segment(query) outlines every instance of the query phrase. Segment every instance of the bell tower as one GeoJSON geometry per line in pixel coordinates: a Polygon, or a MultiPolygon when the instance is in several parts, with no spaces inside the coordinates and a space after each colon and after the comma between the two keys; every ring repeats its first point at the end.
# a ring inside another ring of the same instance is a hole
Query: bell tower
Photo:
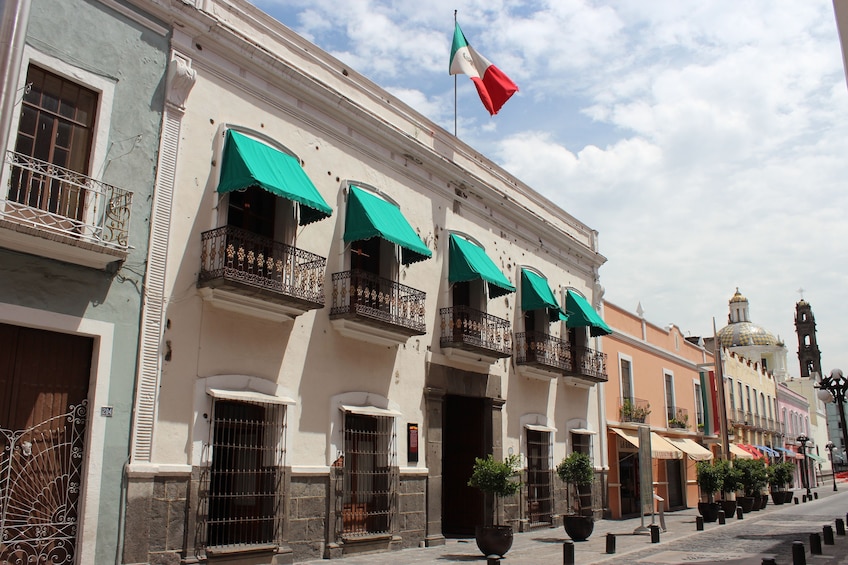
{"type": "Polygon", "coordinates": [[[795,325],[799,343],[798,356],[800,364],[800,373],[802,378],[809,378],[813,373],[817,373],[820,379],[822,375],[821,364],[821,354],[817,344],[816,335],[816,326],[811,307],[802,297],[796,304],[796,310],[795,325]]]}

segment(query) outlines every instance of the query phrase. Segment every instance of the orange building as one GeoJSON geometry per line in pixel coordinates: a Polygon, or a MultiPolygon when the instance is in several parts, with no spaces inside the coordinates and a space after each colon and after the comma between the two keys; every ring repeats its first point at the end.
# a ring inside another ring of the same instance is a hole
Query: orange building
{"type": "MultiPolygon", "coordinates": [[[[687,340],[676,326],[661,327],[645,320],[640,306],[635,314],[608,302],[603,302],[603,318],[615,332],[604,340],[604,351],[607,355],[609,381],[605,384],[604,399],[608,439],[608,498],[611,518],[638,516],[640,512],[640,477],[638,429],[647,425],[651,431],[652,479],[654,492],[662,498],[665,511],[696,506],[699,498],[695,469],[696,461],[713,459],[712,453],[703,445],[706,439],[702,432],[704,413],[701,397],[700,371],[711,369],[713,358],[700,339],[687,340]]],[[[712,443],[718,438],[710,436],[712,443]]]]}

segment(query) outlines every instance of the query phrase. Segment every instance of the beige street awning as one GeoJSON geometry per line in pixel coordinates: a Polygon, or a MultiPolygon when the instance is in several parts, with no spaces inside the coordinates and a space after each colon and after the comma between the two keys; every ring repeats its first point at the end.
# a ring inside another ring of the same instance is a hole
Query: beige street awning
{"type": "Polygon", "coordinates": [[[696,442],[688,438],[670,437],[666,437],[666,439],[673,445],[688,455],[689,459],[696,461],[704,461],[713,459],[713,455],[711,451],[702,446],[696,442]]]}
{"type": "MultiPolygon", "coordinates": [[[[651,432],[651,450],[652,458],[659,459],[682,459],[684,455],[682,451],[654,432],[651,432]]],[[[639,447],[639,440],[638,435],[635,431],[616,428],[610,428],[617,434],[637,448],[639,447]]]]}
{"type": "Polygon", "coordinates": [[[730,453],[741,459],[752,459],[754,458],[753,454],[752,454],[738,446],[738,444],[730,443],[729,448],[730,453]]]}

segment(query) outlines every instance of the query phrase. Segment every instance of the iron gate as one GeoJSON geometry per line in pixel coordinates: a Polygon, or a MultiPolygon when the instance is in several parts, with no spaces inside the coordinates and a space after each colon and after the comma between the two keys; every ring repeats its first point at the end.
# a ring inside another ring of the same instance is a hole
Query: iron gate
{"type": "Polygon", "coordinates": [[[9,430],[0,428],[0,542],[0,563],[19,564],[39,563],[70,564],[74,562],[78,522],[78,502],[81,491],[81,476],[84,448],[84,437],[87,415],[87,402],[83,401],[77,405],[72,405],[67,413],[53,417],[25,430],[9,430]]]}

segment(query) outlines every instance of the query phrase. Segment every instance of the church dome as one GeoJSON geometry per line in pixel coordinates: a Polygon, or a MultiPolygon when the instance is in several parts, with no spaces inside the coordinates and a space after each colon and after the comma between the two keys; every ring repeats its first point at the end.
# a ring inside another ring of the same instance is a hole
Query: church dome
{"type": "Polygon", "coordinates": [[[780,345],[779,341],[773,334],[757,324],[750,322],[739,322],[732,323],[719,330],[717,334],[718,339],[722,346],[727,347],[749,346],[754,345],[771,346],[780,345]]]}
{"type": "Polygon", "coordinates": [[[746,297],[741,294],[738,288],[737,288],[735,293],[729,302],[731,303],[742,302],[746,302],[748,301],[746,297]]]}

